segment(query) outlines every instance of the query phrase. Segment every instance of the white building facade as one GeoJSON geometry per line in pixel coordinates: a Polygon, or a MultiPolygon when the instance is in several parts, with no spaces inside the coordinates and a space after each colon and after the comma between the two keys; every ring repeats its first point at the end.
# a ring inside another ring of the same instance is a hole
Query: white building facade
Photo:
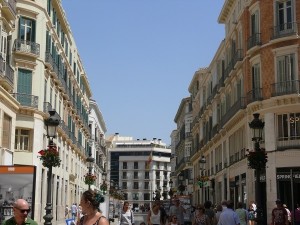
{"type": "Polygon", "coordinates": [[[149,207],[151,201],[156,197],[157,191],[160,193],[160,199],[169,198],[167,192],[170,188],[169,186],[171,167],[170,163],[171,151],[160,139],[146,140],[148,139],[138,140],[140,139],[135,140],[131,137],[122,137],[117,134],[111,138],[111,144],[108,149],[109,153],[109,162],[108,167],[109,175],[109,179],[118,185],[123,193],[125,201],[128,201],[132,204],[133,208],[149,207]]]}

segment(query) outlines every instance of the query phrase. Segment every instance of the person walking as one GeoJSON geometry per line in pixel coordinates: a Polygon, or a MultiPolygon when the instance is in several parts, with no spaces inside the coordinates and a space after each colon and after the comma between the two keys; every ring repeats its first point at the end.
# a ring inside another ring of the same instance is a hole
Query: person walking
{"type": "Polygon", "coordinates": [[[80,205],[82,209],[82,214],[85,216],[83,216],[77,221],[77,225],[109,225],[108,221],[99,210],[100,203],[104,202],[104,197],[99,193],[95,191],[91,190],[87,190],[82,194],[80,202],[80,205]]]}
{"type": "Polygon", "coordinates": [[[69,209],[68,205],[66,205],[65,210],[65,218],[68,219],[69,217],[69,213],[70,209],[69,209]]]}
{"type": "Polygon", "coordinates": [[[210,220],[210,224],[213,224],[211,225],[215,224],[216,220],[215,212],[212,208],[212,203],[211,201],[207,201],[204,203],[205,213],[209,218],[210,220]]]}
{"type": "Polygon", "coordinates": [[[186,213],[186,211],[181,204],[179,199],[177,198],[173,200],[173,204],[170,208],[169,215],[170,219],[172,215],[176,215],[177,217],[178,222],[180,225],[184,225],[184,213],[186,213]]]}
{"type": "Polygon", "coordinates": [[[288,225],[288,217],[286,209],[284,208],[281,200],[279,199],[277,199],[275,203],[276,203],[276,207],[272,209],[272,225],[288,225]]]}
{"type": "Polygon", "coordinates": [[[77,207],[76,203],[73,203],[71,207],[71,209],[72,219],[75,220],[77,216],[77,207]]]}
{"type": "Polygon", "coordinates": [[[243,207],[243,203],[242,202],[238,202],[237,205],[237,209],[235,211],[237,214],[240,220],[240,225],[247,225],[248,221],[248,214],[247,209],[246,211],[243,207]]]}
{"type": "Polygon", "coordinates": [[[233,209],[234,205],[232,201],[230,199],[227,203],[227,209],[223,210],[220,216],[219,220],[218,225],[240,225],[240,221],[238,216],[236,212],[233,209]]]}
{"type": "Polygon", "coordinates": [[[254,225],[255,223],[255,212],[253,206],[253,204],[249,204],[248,211],[248,221],[249,225],[254,225]]]}
{"type": "Polygon", "coordinates": [[[291,213],[291,218],[293,222],[294,220],[294,225],[300,225],[300,205],[298,204],[297,203],[295,208],[291,213]]]}
{"type": "Polygon", "coordinates": [[[205,214],[205,209],[203,205],[198,205],[196,208],[194,215],[194,217],[192,221],[192,225],[213,225],[210,222],[210,221],[209,217],[205,214]]]}
{"type": "Polygon", "coordinates": [[[122,225],[134,225],[134,216],[133,212],[129,207],[129,202],[127,201],[125,201],[123,205],[122,209],[120,213],[119,220],[120,220],[119,224],[122,225]]]}
{"type": "Polygon", "coordinates": [[[178,220],[176,215],[173,215],[170,219],[170,220],[168,224],[169,225],[179,225],[178,220]]]}
{"type": "Polygon", "coordinates": [[[283,204],[283,207],[286,209],[288,217],[288,223],[291,224],[291,213],[286,204],[283,204]]]}
{"type": "Polygon", "coordinates": [[[162,218],[162,213],[160,209],[160,205],[155,202],[154,202],[148,213],[147,218],[148,225],[163,225],[165,224],[165,220],[164,222],[162,218]]]}
{"type": "Polygon", "coordinates": [[[13,204],[13,208],[14,216],[9,219],[2,222],[2,225],[25,225],[23,224],[30,225],[38,225],[37,222],[28,217],[29,212],[30,214],[30,210],[31,210],[27,201],[23,199],[17,199],[13,204]]]}
{"type": "Polygon", "coordinates": [[[216,210],[216,220],[214,225],[218,224],[219,219],[220,215],[222,212],[223,208],[221,204],[219,205],[217,205],[216,210]]]}

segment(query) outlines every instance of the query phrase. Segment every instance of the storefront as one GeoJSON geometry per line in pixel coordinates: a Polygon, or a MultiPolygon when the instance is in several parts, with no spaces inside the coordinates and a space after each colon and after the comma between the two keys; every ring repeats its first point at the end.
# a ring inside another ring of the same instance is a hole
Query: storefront
{"type": "Polygon", "coordinates": [[[291,167],[289,168],[277,168],[276,170],[277,190],[278,198],[280,198],[281,199],[283,203],[287,205],[289,209],[291,209],[295,207],[298,202],[299,205],[300,201],[300,191],[299,193],[300,187],[300,167],[291,167]]]}

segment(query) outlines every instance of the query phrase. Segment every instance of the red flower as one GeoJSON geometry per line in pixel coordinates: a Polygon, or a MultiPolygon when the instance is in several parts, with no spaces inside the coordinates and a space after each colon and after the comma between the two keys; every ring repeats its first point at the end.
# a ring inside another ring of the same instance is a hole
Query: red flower
{"type": "Polygon", "coordinates": [[[40,159],[42,162],[43,166],[50,168],[51,167],[59,167],[60,165],[61,159],[60,161],[59,153],[56,146],[48,146],[45,150],[43,149],[38,152],[40,155],[40,159]]]}

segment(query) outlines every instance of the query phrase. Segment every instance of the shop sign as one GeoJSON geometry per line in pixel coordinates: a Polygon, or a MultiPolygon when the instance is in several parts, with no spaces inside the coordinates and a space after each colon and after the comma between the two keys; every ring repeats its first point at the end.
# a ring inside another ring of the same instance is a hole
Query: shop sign
{"type": "MultiPolygon", "coordinates": [[[[276,175],[276,179],[282,181],[286,181],[291,179],[291,174],[289,173],[281,173],[276,175]]],[[[299,179],[300,181],[300,174],[298,171],[297,173],[293,173],[293,178],[298,180],[299,179]]]]}
{"type": "Polygon", "coordinates": [[[290,117],[290,123],[295,123],[300,121],[300,117],[290,117]]]}

